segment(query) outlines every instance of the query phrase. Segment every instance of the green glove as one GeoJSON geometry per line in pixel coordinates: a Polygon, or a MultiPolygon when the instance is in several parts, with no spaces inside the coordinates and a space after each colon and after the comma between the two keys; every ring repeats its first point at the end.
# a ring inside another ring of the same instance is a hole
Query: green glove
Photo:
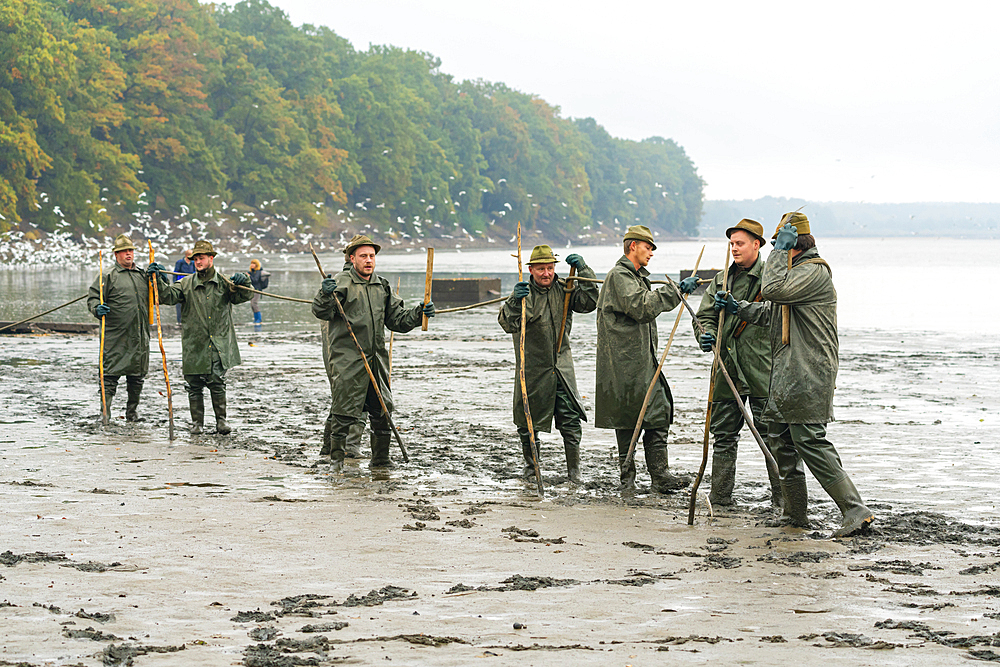
{"type": "Polygon", "coordinates": [[[249,277],[246,273],[236,273],[229,279],[236,285],[249,287],[251,285],[251,281],[249,277]]]}
{"type": "Polygon", "coordinates": [[[708,333],[703,333],[699,338],[700,347],[703,352],[711,352],[716,342],[716,338],[714,334],[708,333]]]}
{"type": "Polygon", "coordinates": [[[321,289],[323,293],[328,295],[333,293],[338,285],[333,277],[328,277],[323,280],[321,289]]]}
{"type": "Polygon", "coordinates": [[[794,225],[786,223],[778,233],[776,238],[773,242],[775,250],[791,250],[797,243],[798,232],[794,225]]]}
{"type": "Polygon", "coordinates": [[[528,282],[523,281],[517,283],[512,292],[512,296],[519,301],[530,294],[530,287],[528,282]]]}
{"type": "Polygon", "coordinates": [[[568,265],[575,268],[579,271],[583,269],[586,265],[584,259],[578,254],[573,253],[567,256],[565,260],[568,265]]]}
{"type": "Polygon", "coordinates": [[[433,302],[428,302],[423,305],[423,314],[429,318],[434,317],[435,313],[435,307],[433,302]]]}
{"type": "Polygon", "coordinates": [[[161,264],[154,262],[147,267],[147,274],[150,280],[151,280],[160,272],[166,271],[166,268],[161,264]]]}
{"type": "Polygon", "coordinates": [[[96,313],[99,318],[103,318],[111,312],[110,306],[106,304],[99,304],[96,308],[96,313]]]}
{"type": "Polygon", "coordinates": [[[680,281],[679,288],[682,293],[688,295],[694,292],[698,286],[698,276],[692,275],[680,281]]]}

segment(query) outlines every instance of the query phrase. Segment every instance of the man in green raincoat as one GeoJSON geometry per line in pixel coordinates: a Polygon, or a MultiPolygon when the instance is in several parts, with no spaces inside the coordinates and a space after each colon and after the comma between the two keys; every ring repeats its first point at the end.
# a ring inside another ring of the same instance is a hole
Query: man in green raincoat
{"type": "MultiPolygon", "coordinates": [[[[680,298],[671,286],[652,291],[646,267],[656,248],[652,234],[646,226],[630,226],[624,238],[624,254],[608,273],[601,288],[597,306],[597,333],[595,427],[614,429],[618,446],[622,489],[629,492],[635,488],[636,469],[633,460],[626,469],[624,465],[630,443],[647,390],[654,377],[658,364],[656,316],[679,306],[680,298]]],[[[673,420],[672,394],[665,377],[660,372],[642,422],[642,443],[653,492],[668,493],[685,487],[689,482],[688,478],[675,476],[669,472],[667,449],[668,429],[673,420]]],[[[689,295],[697,287],[697,278],[693,276],[681,282],[681,291],[689,295]]]]}
{"type": "Polygon", "coordinates": [[[113,248],[115,263],[103,277],[103,305],[100,296],[101,279],[96,279],[89,289],[87,307],[94,316],[105,320],[104,389],[109,412],[121,376],[125,375],[127,392],[126,421],[133,422],[138,420],[137,409],[149,361],[149,298],[146,272],[136,266],[134,260],[135,247],[127,235],[121,234],[116,237],[113,248]]]}
{"type": "Polygon", "coordinates": [[[769,392],[763,418],[768,424],[768,443],[778,466],[785,508],[780,523],[808,527],[807,492],[804,463],[843,512],[842,526],[833,533],[837,537],[850,535],[864,528],[874,520],[874,515],[864,504],[856,488],[844,468],[836,448],[826,438],[826,424],[833,420],[833,398],[838,367],[837,294],[832,281],[832,267],[818,255],[808,218],[800,212],[784,214],[774,236],[774,249],[768,257],[762,277],[764,304],[719,297],[716,305],[752,323],[769,327],[772,358],[769,392]],[[783,342],[782,308],[789,310],[788,344],[783,342]]]}
{"type": "Polygon", "coordinates": [[[232,316],[232,305],[249,301],[253,295],[249,290],[239,288],[251,286],[249,274],[237,273],[227,280],[214,267],[215,252],[211,242],[200,240],[194,245],[192,258],[196,272],[175,283],[170,282],[162,272],[166,269],[158,263],[151,264],[146,271],[158,277],[160,302],[166,305],[182,304],[182,340],[183,370],[193,425],[191,434],[202,434],[205,411],[203,389],[209,389],[216,421],[216,432],[225,435],[232,431],[227,421],[227,401],[225,375],[229,369],[241,363],[232,316]]]}
{"type": "Polygon", "coordinates": [[[385,344],[385,329],[402,333],[408,332],[420,324],[424,314],[432,318],[435,306],[430,302],[406,308],[400,298],[393,294],[388,281],[375,274],[375,258],[381,247],[365,235],[355,235],[344,250],[352,266],[333,277],[326,277],[313,301],[312,310],[317,319],[329,321],[329,365],[334,373],[330,414],[331,449],[330,454],[335,470],[342,468],[347,439],[352,425],[357,422],[363,412],[368,412],[371,428],[372,467],[389,467],[391,436],[388,415],[383,413],[378,397],[365,368],[363,358],[333,300],[340,302],[378,384],[378,389],[390,414],[393,408],[388,371],[388,356],[385,344]]]}
{"type": "MultiPolygon", "coordinates": [[[[589,313],[596,308],[598,292],[597,283],[576,281],[567,289],[567,282],[556,275],[554,267],[558,260],[548,244],[534,247],[528,262],[530,280],[517,283],[511,295],[501,308],[497,321],[505,332],[512,334],[516,361],[513,401],[513,417],[520,440],[525,464],[522,474],[527,477],[534,474],[534,460],[519,379],[520,367],[519,349],[522,301],[525,306],[525,375],[529,407],[537,444],[539,431],[550,432],[553,420],[563,439],[569,480],[580,483],[580,447],[582,436],[581,422],[586,416],[577,386],[570,342],[573,313],[589,313]],[[570,299],[561,344],[559,339],[567,293],[570,299]]],[[[579,276],[595,279],[594,273],[579,254],[570,254],[565,261],[577,270],[579,276]]]]}
{"type": "MultiPolygon", "coordinates": [[[[733,261],[728,274],[728,285],[722,286],[724,271],[718,272],[706,289],[696,316],[707,333],[701,334],[695,325],[695,333],[704,352],[711,352],[717,339],[721,347],[720,357],[739,391],[739,397],[734,397],[720,369],[716,372],[712,401],[710,430],[714,438],[713,449],[710,502],[714,505],[734,505],[732,494],[735,482],[739,435],[744,423],[744,416],[736,401],[748,402],[755,426],[762,436],[768,432],[762,416],[768,393],[771,363],[770,343],[767,330],[763,327],[751,326],[735,317],[725,318],[721,335],[718,331],[718,312],[715,308],[715,294],[730,292],[737,301],[758,302],[762,300],[761,277],[765,263],[759,251],[764,241],[762,225],[756,221],[744,219],[726,231],[733,261]]],[[[776,476],[770,480],[772,505],[780,506],[781,494],[779,480],[776,476]]]]}

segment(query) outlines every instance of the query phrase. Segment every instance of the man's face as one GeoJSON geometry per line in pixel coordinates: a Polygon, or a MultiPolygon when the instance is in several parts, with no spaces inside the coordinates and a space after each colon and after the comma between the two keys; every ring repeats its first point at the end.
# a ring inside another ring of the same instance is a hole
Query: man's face
{"type": "Polygon", "coordinates": [[[192,260],[197,271],[202,271],[213,266],[214,262],[214,256],[200,253],[192,256],[192,260]]]}
{"type": "Polygon", "coordinates": [[[632,261],[642,267],[646,267],[653,256],[653,248],[648,242],[642,241],[633,241],[630,252],[628,256],[632,261]]]}
{"type": "Polygon", "coordinates": [[[746,269],[751,267],[757,260],[759,252],[760,242],[757,238],[744,231],[736,230],[730,236],[729,243],[734,262],[742,268],[746,269]]]}
{"type": "Polygon", "coordinates": [[[375,259],[376,255],[374,247],[365,245],[356,248],[349,258],[358,274],[362,277],[367,279],[373,274],[375,266],[375,259]]]}
{"type": "Polygon", "coordinates": [[[554,263],[547,263],[543,264],[532,264],[528,266],[529,271],[535,283],[538,287],[547,288],[553,283],[555,276],[554,263]]]}
{"type": "Polygon", "coordinates": [[[122,250],[115,253],[117,263],[125,269],[131,269],[134,264],[134,250],[128,249],[130,250],[122,250]]]}

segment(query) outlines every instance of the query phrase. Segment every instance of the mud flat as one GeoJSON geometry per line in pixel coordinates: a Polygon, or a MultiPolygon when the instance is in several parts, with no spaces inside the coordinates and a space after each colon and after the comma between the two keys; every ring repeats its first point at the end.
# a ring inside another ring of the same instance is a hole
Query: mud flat
{"type": "MultiPolygon", "coordinates": [[[[247,665],[253,667],[344,664],[531,665],[773,664],[816,660],[845,665],[933,665],[1000,660],[1000,512],[996,506],[1000,345],[947,335],[844,332],[836,422],[829,431],[863,495],[880,518],[869,536],[828,540],[838,512],[811,479],[813,531],[767,528],[766,476],[755,445],[745,439],[740,453],[736,508],[713,512],[700,500],[696,525],[686,526],[687,494],[617,496],[612,433],[584,426],[584,486],[568,483],[557,438],[542,434],[547,499],[515,477],[520,467],[511,416],[512,346],[489,311],[436,318],[430,331],[396,338],[394,370],[399,426],[413,461],[374,478],[362,460],[333,475],[317,456],[329,388],[319,362],[318,331],[239,333],[245,364],[229,374],[232,435],[167,438],[162,378],[150,373],[137,425],[124,424],[120,401],[108,430],[99,429],[94,336],[46,335],[0,339],[0,495],[4,508],[0,545],[0,665],[247,665]]],[[[684,473],[697,470],[709,360],[686,335],[675,343],[667,369],[679,405],[670,443],[671,467],[684,473]]],[[[578,378],[589,409],[594,383],[593,322],[582,316],[574,329],[578,378]]],[[[186,401],[179,383],[173,395],[177,426],[187,426],[186,401]]],[[[179,341],[167,341],[172,377],[181,378],[179,341]]]]}

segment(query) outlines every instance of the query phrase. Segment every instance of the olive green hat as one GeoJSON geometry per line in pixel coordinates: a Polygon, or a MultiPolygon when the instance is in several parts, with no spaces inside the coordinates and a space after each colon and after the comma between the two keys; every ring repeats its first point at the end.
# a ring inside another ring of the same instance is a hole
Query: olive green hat
{"type": "Polygon", "coordinates": [[[217,255],[216,250],[215,252],[213,246],[208,240],[198,240],[195,244],[192,250],[192,257],[201,254],[213,256],[213,257],[217,255]]]}
{"type": "Polygon", "coordinates": [[[759,223],[751,219],[742,219],[740,222],[726,230],[726,234],[727,238],[731,238],[731,234],[738,230],[744,231],[759,239],[763,243],[765,243],[763,226],[759,223]]]}
{"type": "Polygon", "coordinates": [[[349,242],[344,251],[345,257],[349,257],[357,248],[366,245],[372,246],[374,248],[376,255],[381,250],[381,246],[373,241],[369,236],[361,234],[357,234],[349,242]]]}
{"type": "Polygon", "coordinates": [[[136,248],[128,236],[124,234],[120,234],[115,239],[113,250],[115,253],[126,250],[136,250],[136,248]]]}
{"type": "Polygon", "coordinates": [[[528,265],[554,263],[559,261],[549,245],[538,245],[533,248],[529,261],[527,263],[528,265]]]}
{"type": "Polygon", "coordinates": [[[791,224],[796,228],[799,235],[810,234],[810,224],[806,215],[797,211],[784,214],[779,222],[772,239],[776,238],[778,233],[785,224],[791,224]]]}
{"type": "Polygon", "coordinates": [[[647,226],[640,225],[629,226],[623,240],[626,241],[633,240],[644,241],[650,244],[654,251],[656,247],[654,240],[653,235],[647,226]]]}

